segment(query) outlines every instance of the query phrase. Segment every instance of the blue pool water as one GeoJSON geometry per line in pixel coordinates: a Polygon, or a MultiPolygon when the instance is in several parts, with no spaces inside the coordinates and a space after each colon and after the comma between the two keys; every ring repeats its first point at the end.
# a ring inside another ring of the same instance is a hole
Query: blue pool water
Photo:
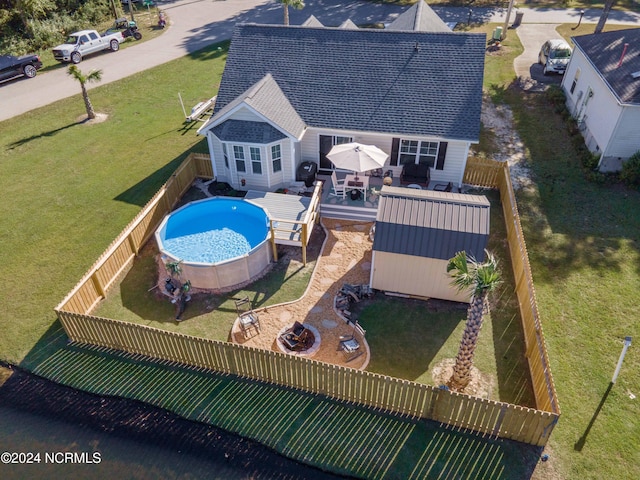
{"type": "Polygon", "coordinates": [[[213,264],[223,262],[247,254],[266,239],[268,234],[268,216],[262,208],[241,199],[213,198],[191,203],[173,212],[159,232],[159,236],[163,250],[172,256],[187,262],[213,264]]]}

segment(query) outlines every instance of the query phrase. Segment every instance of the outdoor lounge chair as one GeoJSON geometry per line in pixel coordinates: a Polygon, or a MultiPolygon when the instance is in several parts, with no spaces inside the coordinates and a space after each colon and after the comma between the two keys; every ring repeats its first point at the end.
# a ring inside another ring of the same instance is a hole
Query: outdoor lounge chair
{"type": "Polygon", "coordinates": [[[335,171],[332,171],[331,177],[332,185],[333,192],[330,192],[330,195],[334,196],[338,196],[344,199],[346,194],[346,188],[344,179],[338,181],[335,171]]]}
{"type": "Polygon", "coordinates": [[[360,356],[364,352],[361,348],[359,343],[353,335],[348,335],[344,336],[340,336],[340,350],[342,350],[345,356],[346,361],[349,362],[360,356]]]}
{"type": "Polygon", "coordinates": [[[436,184],[434,187],[434,191],[449,192],[451,192],[453,188],[453,183],[451,182],[446,183],[448,184],[436,184]]]}
{"type": "Polygon", "coordinates": [[[245,339],[249,337],[252,329],[254,329],[259,335],[260,331],[260,326],[259,317],[257,313],[253,311],[251,302],[247,296],[239,300],[235,300],[235,304],[241,330],[245,339]]]}

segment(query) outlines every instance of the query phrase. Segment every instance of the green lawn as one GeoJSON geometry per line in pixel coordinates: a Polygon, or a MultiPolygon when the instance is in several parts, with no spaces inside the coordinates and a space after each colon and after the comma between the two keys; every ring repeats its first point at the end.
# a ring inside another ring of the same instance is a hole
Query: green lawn
{"type": "Polygon", "coordinates": [[[553,372],[563,415],[552,437],[548,451],[557,458],[554,463],[564,478],[601,479],[610,471],[618,478],[632,479],[640,478],[640,404],[632,397],[640,392],[640,356],[633,344],[626,356],[619,378],[598,415],[594,417],[614,372],[625,336],[638,337],[638,289],[640,285],[640,193],[616,184],[595,184],[587,181],[562,122],[541,96],[512,92],[507,99],[514,112],[517,128],[528,150],[530,161],[536,180],[536,188],[520,193],[518,198],[553,372]],[[583,436],[593,419],[593,424],[585,440],[583,436]],[[553,142],[543,141],[553,137],[553,142]]]}
{"type": "Polygon", "coordinates": [[[80,95],[53,104],[0,123],[0,187],[8,204],[0,220],[0,262],[6,287],[0,312],[0,357],[8,362],[19,363],[55,320],[53,309],[116,236],[131,220],[191,150],[207,152],[206,142],[194,133],[199,124],[186,125],[178,98],[179,92],[188,106],[213,96],[222,71],[227,49],[224,43],[221,49],[214,47],[118,82],[98,87],[89,92],[96,111],[109,114],[108,121],[92,125],[78,123],[78,118],[86,112],[80,95]]]}
{"type": "MultiPolygon", "coordinates": [[[[179,91],[188,106],[212,96],[221,74],[226,50],[214,47],[116,83],[92,89],[91,98],[97,110],[109,114],[109,121],[94,125],[80,125],[75,120],[85,112],[81,97],[64,100],[0,124],[0,185],[7,203],[0,221],[0,256],[5,284],[0,315],[0,359],[19,364],[56,325],[53,308],[173,171],[189,150],[206,151],[206,144],[193,134],[197,126],[186,126],[177,96],[179,91]]],[[[536,188],[520,194],[518,199],[529,248],[542,319],[563,415],[547,448],[551,461],[541,464],[539,478],[598,479],[612,475],[624,479],[640,478],[640,414],[637,397],[640,383],[640,357],[634,344],[628,351],[620,376],[595,419],[594,415],[606,391],[622,347],[622,339],[628,335],[638,338],[637,301],[640,284],[639,254],[640,222],[640,193],[612,184],[587,183],[560,120],[540,95],[527,95],[508,88],[512,59],[487,57],[486,89],[504,100],[511,106],[535,176],[536,188]]],[[[479,354],[478,363],[504,368],[500,393],[516,398],[518,381],[511,380],[508,356],[519,352],[509,348],[516,319],[506,314],[515,299],[499,296],[496,313],[504,300],[505,324],[499,327],[492,317],[480,337],[494,340],[495,356],[479,354]]],[[[423,360],[432,362],[454,350],[456,334],[443,352],[434,350],[423,360]]],[[[370,323],[368,329],[384,333],[386,326],[370,323]]],[[[517,52],[516,35],[509,36],[513,53],[517,52]]],[[[427,373],[413,367],[416,379],[427,373]]],[[[391,305],[387,305],[386,316],[396,315],[391,305]]]]}
{"type": "MultiPolygon", "coordinates": [[[[507,103],[514,113],[515,125],[525,146],[529,164],[535,176],[535,188],[518,192],[518,203],[529,251],[543,327],[562,414],[546,449],[551,461],[540,465],[534,478],[601,479],[615,472],[616,479],[640,479],[640,407],[636,398],[640,389],[640,356],[632,344],[627,354],[618,380],[609,394],[605,396],[626,336],[638,337],[637,302],[640,283],[640,192],[623,187],[612,180],[599,184],[587,181],[563,121],[541,94],[527,94],[509,85],[508,59],[487,56],[485,87],[495,101],[507,103]],[[495,73],[497,63],[502,64],[501,73],[495,73]]],[[[568,39],[571,35],[591,33],[594,25],[584,25],[576,32],[568,25],[561,25],[557,31],[568,39]]],[[[489,157],[496,146],[489,132],[484,132],[480,147],[489,157]]],[[[517,41],[517,35],[509,35],[508,42],[517,41]]],[[[491,30],[492,26],[484,25],[484,31],[491,30]]],[[[512,44],[513,52],[518,52],[517,45],[512,44]]]]}

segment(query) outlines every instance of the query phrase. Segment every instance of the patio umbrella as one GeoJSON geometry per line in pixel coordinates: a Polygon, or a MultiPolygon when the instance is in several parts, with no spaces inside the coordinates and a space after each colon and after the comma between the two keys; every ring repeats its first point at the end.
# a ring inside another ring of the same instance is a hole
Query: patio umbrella
{"type": "Polygon", "coordinates": [[[372,145],[365,145],[357,143],[347,143],[333,146],[327,157],[337,168],[341,168],[358,172],[363,172],[380,168],[384,165],[388,155],[376,146],[372,145]]]}

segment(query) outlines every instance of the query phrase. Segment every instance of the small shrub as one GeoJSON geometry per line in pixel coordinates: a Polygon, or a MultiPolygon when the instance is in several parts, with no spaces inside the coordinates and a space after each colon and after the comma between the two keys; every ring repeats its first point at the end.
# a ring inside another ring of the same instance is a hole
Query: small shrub
{"type": "Polygon", "coordinates": [[[580,152],[580,157],[583,165],[586,169],[594,171],[598,168],[600,158],[600,154],[597,154],[589,151],[586,147],[580,152]]]}
{"type": "Polygon", "coordinates": [[[560,86],[556,85],[551,85],[546,91],[546,96],[549,102],[556,107],[563,106],[566,110],[566,97],[564,92],[560,86]]]}
{"type": "Polygon", "coordinates": [[[629,159],[623,163],[621,172],[620,173],[620,178],[623,182],[629,186],[640,186],[640,150],[633,155],[629,159]]]}
{"type": "Polygon", "coordinates": [[[580,155],[582,151],[586,149],[586,146],[584,142],[584,138],[580,135],[576,135],[571,137],[571,141],[576,153],[580,155]]]}
{"type": "Polygon", "coordinates": [[[575,136],[580,134],[580,131],[576,119],[571,116],[570,116],[564,120],[567,125],[567,128],[568,132],[571,136],[575,136]]]}

